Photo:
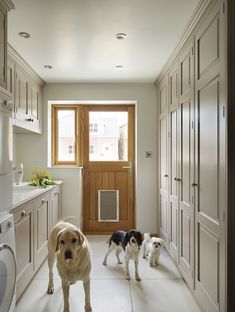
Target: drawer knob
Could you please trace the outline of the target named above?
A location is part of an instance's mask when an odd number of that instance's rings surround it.
[[[43,205],[45,203],[45,199],[43,198],[41,202]]]
[[[21,217],[24,218],[22,217],[26,216],[26,211],[23,210],[21,213]]]

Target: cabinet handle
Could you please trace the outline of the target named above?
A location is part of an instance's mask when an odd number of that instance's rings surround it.
[[[43,204],[47,201],[43,198],[41,202]]]
[[[21,213],[21,218],[25,217],[27,213],[25,213],[27,212],[23,210]]]
[[[177,178],[177,182],[181,182],[183,180],[181,178]]]
[[[33,122],[35,120],[31,118],[27,118],[24,120],[31,122]]]
[[[177,178],[175,176],[174,180],[177,181]]]
[[[58,192],[54,192],[54,195],[58,195]]]
[[[192,183],[193,188],[194,187],[199,185],[196,183]]]
[[[166,178],[169,176],[166,174],[163,176]]]

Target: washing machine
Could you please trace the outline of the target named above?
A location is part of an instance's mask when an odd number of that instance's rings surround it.
[[[13,312],[15,309],[15,297],[16,275],[16,270],[15,247],[15,243],[14,224],[13,215],[6,212],[0,212],[0,312]]]

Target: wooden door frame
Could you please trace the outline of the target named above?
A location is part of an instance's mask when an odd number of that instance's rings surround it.
[[[128,139],[130,144],[128,144],[128,161],[118,161],[117,167],[121,165],[125,166],[129,164],[130,159],[132,160],[133,176],[132,178],[133,182],[133,195],[132,199],[133,205],[133,209],[131,219],[132,224],[134,229],[136,222],[136,173],[135,175],[136,169],[135,153],[136,151],[135,147],[136,137],[135,114],[136,104],[114,104],[90,104],[82,105],[83,113],[83,118],[82,152],[82,163],[84,168],[89,162],[89,157],[88,150],[85,149],[85,144],[89,145],[89,131],[85,131],[88,126],[85,121],[85,110],[94,111],[115,111],[113,112],[122,111],[128,111],[128,125],[131,117],[131,123],[133,126],[133,128],[128,127]],[[86,231],[84,226],[85,222],[84,212],[85,206],[84,202],[85,200],[83,192],[82,209],[82,217],[81,228],[85,234],[90,234],[94,235],[96,234],[100,235],[107,234],[111,234],[111,231],[95,232],[97,231],[91,232]],[[83,173],[83,191],[84,189],[84,185],[86,184],[84,171]],[[95,161],[93,160],[94,166],[98,163]],[[104,165],[104,170],[107,165],[107,161]],[[102,166],[102,162],[98,161],[100,166]]]

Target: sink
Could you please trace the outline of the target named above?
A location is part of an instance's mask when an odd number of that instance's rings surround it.
[[[14,185],[13,188],[13,193],[27,193],[33,191],[37,189],[37,187],[28,185]]]

